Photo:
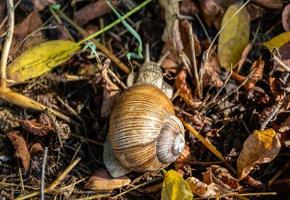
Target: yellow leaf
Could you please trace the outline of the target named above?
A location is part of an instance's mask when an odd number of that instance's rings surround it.
[[[33,47],[25,51],[18,57],[8,66],[7,73],[10,79],[14,80],[18,82],[24,81],[33,78],[38,77],[47,72],[51,70],[60,64],[70,59],[73,54],[80,49],[79,45],[72,41],[58,40],[54,40],[50,41],[44,42]]]
[[[273,129],[269,129],[265,130],[257,130],[247,138],[243,145],[243,148],[238,158],[237,163],[237,170],[238,176],[240,180],[244,178],[253,170],[255,166],[264,163],[268,163],[272,161],[277,155],[280,151],[281,145],[280,141],[276,133]]]
[[[191,200],[193,197],[193,195],[188,184],[179,173],[173,170],[169,170],[165,175],[162,188],[161,197],[162,200]]]
[[[225,67],[226,69],[230,69],[231,65],[233,66],[238,62],[242,55],[244,49],[249,42],[250,26],[250,18],[248,12],[246,8],[242,8],[234,17],[234,14],[243,6],[239,2],[230,6],[227,10],[223,17],[222,22],[222,27],[224,27],[219,37],[218,46],[218,56],[222,67]]]
[[[267,47],[270,50],[268,51],[272,51],[275,48],[279,48],[284,45],[290,41],[290,32],[285,32],[275,37],[268,41],[263,43],[263,45]]]

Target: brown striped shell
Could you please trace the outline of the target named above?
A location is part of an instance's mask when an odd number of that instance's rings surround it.
[[[109,129],[109,140],[113,151],[116,157],[122,165],[124,167],[130,170],[142,172],[145,171],[155,171],[160,169],[175,161],[182,151],[184,147],[184,128],[180,121],[175,115],[174,109],[172,104],[168,98],[161,90],[154,86],[149,84],[137,84],[124,91],[118,100],[111,114]]]

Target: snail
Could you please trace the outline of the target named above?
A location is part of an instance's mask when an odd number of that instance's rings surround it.
[[[158,63],[150,61],[149,50],[148,44],[146,46],[146,55],[145,62],[140,68],[138,74],[128,78],[132,80],[126,81],[130,87],[120,95],[111,113],[108,134],[104,147],[104,151],[103,156],[105,165],[112,177],[120,177],[132,171],[143,172],[160,170],[176,160],[184,149],[185,142],[184,135],[184,128],[181,122],[175,115],[174,108],[169,98],[172,93],[172,89],[170,85],[164,82],[160,65],[162,61],[167,55],[163,56]],[[131,85],[133,79],[137,79],[135,84]]]

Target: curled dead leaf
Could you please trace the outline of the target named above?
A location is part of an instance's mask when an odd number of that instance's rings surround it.
[[[112,190],[118,188],[120,188],[129,184],[132,181],[127,177],[125,176],[117,178],[112,178],[109,174],[105,169],[99,169],[94,172],[94,173],[86,183],[85,186],[86,189],[97,191],[103,191]]]
[[[220,27],[222,16],[224,12],[224,8],[221,6],[220,1],[210,0],[202,0],[204,1],[200,1],[200,4],[201,12],[205,20],[206,24],[210,27],[214,24],[217,29],[221,28]]]
[[[31,157],[36,156],[42,156],[44,151],[44,150],[41,143],[37,142],[33,144],[32,145],[30,148],[30,153]]]
[[[18,119],[15,121],[18,121],[22,128],[29,132],[30,133],[34,135],[40,136],[44,136],[48,134],[50,132],[54,130],[53,127],[36,122],[36,120],[24,120]]]
[[[217,195],[220,192],[219,189],[215,183],[207,184],[194,177],[189,177],[186,181],[188,184],[190,188],[193,193],[204,198],[212,197]]]
[[[29,169],[30,165],[30,161],[31,157],[28,149],[27,144],[25,140],[22,135],[21,135],[19,131],[12,131],[7,134],[7,136],[11,142],[15,150],[15,156],[21,160],[24,170],[26,171]]]
[[[191,91],[191,89],[189,85],[186,80],[187,74],[185,68],[178,73],[178,74],[176,78],[175,84],[177,89],[179,90],[179,94],[186,104],[187,104],[193,108],[197,108],[200,104],[201,102],[194,99],[193,98]]]
[[[269,129],[265,130],[258,130],[256,131],[247,138],[243,145],[243,148],[238,158],[237,163],[237,172],[239,180],[241,180],[247,176],[254,168],[257,165],[270,162],[276,157],[280,150],[281,146],[280,140],[279,139],[276,133],[273,129]]]

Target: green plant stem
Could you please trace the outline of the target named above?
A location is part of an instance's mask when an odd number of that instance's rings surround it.
[[[137,6],[133,9],[120,18],[110,24],[106,26],[102,29],[78,42],[77,44],[80,45],[85,43],[85,42],[90,40],[100,35],[114,27],[116,25],[120,23],[125,19],[129,17],[145,6],[153,0],[145,0],[144,2]]]

